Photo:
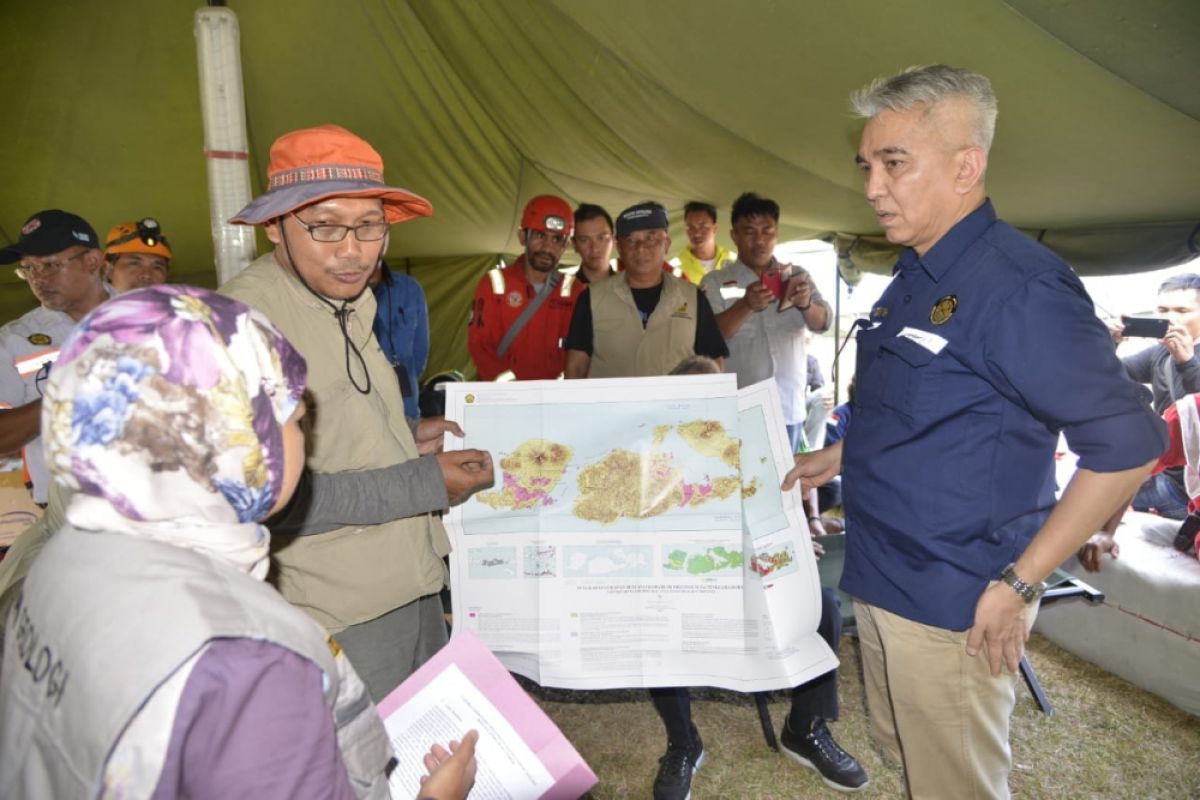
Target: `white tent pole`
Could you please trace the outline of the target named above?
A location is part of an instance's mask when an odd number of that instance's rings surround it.
[[[251,200],[248,142],[240,59],[240,35],[236,14],[226,7],[208,7],[196,10],[194,21],[194,33],[197,45],[200,93],[209,194],[210,218],[218,282],[225,283],[255,259],[254,226],[231,225],[226,221]]]

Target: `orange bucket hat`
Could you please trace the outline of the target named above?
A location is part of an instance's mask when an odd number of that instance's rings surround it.
[[[432,206],[426,199],[407,190],[384,184],[382,157],[366,141],[338,125],[324,125],[283,134],[273,144],[270,151],[267,190],[228,221],[235,224],[260,224],[283,216],[299,208],[334,197],[377,197],[382,199],[387,222],[397,223],[432,214]]]

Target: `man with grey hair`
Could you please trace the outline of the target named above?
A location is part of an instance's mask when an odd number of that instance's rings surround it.
[[[842,442],[798,457],[783,486],[820,484],[841,470],[844,475],[847,540],[842,589],[854,597],[872,733],[889,756],[903,764],[910,794],[922,798],[1005,798],[1011,763],[1008,735],[1018,667],[1046,576],[1074,552],[1139,484],[1166,443],[1163,424],[1139,399],[1079,279],[1057,256],[997,218],[983,185],[996,114],[996,98],[986,77],[963,69],[935,66],[912,69],[869,86],[852,100],[856,112],[867,119],[856,160],[864,176],[865,193],[889,241],[904,247],[894,277],[858,334],[855,421]],[[1053,452],[1060,430],[1080,458],[1078,470],[1056,505]]]

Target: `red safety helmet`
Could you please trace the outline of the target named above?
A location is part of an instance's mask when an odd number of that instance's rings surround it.
[[[560,234],[570,238],[573,234],[574,219],[571,207],[566,200],[554,195],[540,195],[531,199],[524,208],[521,223],[521,229],[535,230],[550,234]]]

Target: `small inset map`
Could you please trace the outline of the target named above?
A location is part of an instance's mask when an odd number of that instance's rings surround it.
[[[556,560],[556,547],[552,545],[528,545],[523,548],[524,559],[523,563],[524,569],[524,576],[528,578],[557,577]]]
[[[686,545],[664,547],[665,558],[663,567],[669,577],[674,573],[685,573],[695,576],[719,577],[741,575],[744,558],[741,550],[732,550],[721,546],[709,547],[702,547]]]
[[[502,474],[501,486],[498,490],[479,493],[478,500],[496,509],[525,509],[552,505],[554,500],[551,494],[561,479],[572,454],[571,447],[543,439],[537,438],[525,441],[516,450],[499,461]]]
[[[777,578],[797,571],[798,566],[793,545],[789,542],[780,547],[756,552],[750,568],[764,578],[771,577]]]
[[[653,547],[649,545],[569,545],[564,548],[564,577],[571,578],[603,577],[608,578],[616,577],[629,578],[651,577],[654,572]]]
[[[517,575],[517,553],[515,547],[481,547],[468,549],[469,569],[469,574],[472,579],[515,579]]]

